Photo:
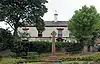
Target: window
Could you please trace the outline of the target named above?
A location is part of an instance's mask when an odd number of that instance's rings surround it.
[[[62,38],[62,30],[58,30],[58,37]]]
[[[59,37],[62,38],[62,32],[63,28],[57,28],[58,32],[58,39]]]
[[[62,32],[63,28],[57,28],[58,32],[58,36],[56,40],[59,41],[63,41],[62,36]]]

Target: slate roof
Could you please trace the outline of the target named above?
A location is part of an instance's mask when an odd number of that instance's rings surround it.
[[[44,21],[45,23],[45,27],[67,27],[68,25],[68,21],[56,21],[58,22],[52,21]],[[34,25],[30,25],[26,24],[28,25],[23,25],[25,28],[25,26],[30,27],[34,27]]]
[[[48,27],[67,27],[68,25],[67,26],[68,22],[66,21],[56,21],[58,22],[50,21],[45,21],[45,26]]]

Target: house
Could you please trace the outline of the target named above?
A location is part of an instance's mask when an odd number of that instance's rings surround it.
[[[52,38],[51,33],[53,31],[54,31],[58,34],[56,36],[56,40],[61,41],[69,41],[69,35],[68,26],[68,22],[66,21],[57,21],[57,17],[59,15],[55,13],[54,16],[54,21],[44,21],[45,23],[45,31],[44,31],[40,34],[38,34],[38,32],[35,26],[19,27],[18,30],[21,34],[24,33],[24,36],[26,32],[27,33],[25,38],[25,36],[24,37],[23,39],[27,38],[26,37],[30,40],[28,41],[32,41],[43,40],[52,41],[51,38]],[[21,35],[21,37],[22,37],[22,36]]]

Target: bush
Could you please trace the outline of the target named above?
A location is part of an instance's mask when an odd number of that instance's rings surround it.
[[[29,52],[28,51],[27,56],[23,56],[22,58],[31,59],[35,59],[41,56],[36,52]]]
[[[40,53],[51,52],[52,42],[46,41],[31,41],[33,42],[25,41],[19,41],[18,43],[17,41],[15,45],[13,49],[12,47],[12,51],[18,54],[21,54],[18,56],[22,56],[27,54],[27,52],[36,52]],[[80,43],[76,43],[62,42],[56,42],[56,48],[65,48],[67,52],[80,51],[82,50],[82,44]],[[23,53],[25,54],[22,54]]]
[[[12,52],[9,50],[5,50],[5,51],[0,53],[1,56],[4,57],[16,57],[16,53]]]
[[[68,43],[66,47],[66,51],[68,52],[81,51],[82,51],[83,47],[84,46],[80,43]]]
[[[0,54],[0,62],[2,60],[2,56]]]
[[[71,61],[93,61],[97,62],[100,61],[100,53],[96,53],[98,54],[87,55],[83,56],[71,56],[66,58],[64,57],[60,58],[60,60],[64,61],[68,61],[66,60]]]
[[[13,45],[14,40],[14,36],[10,33],[12,32],[7,29],[0,28],[0,52],[1,52],[7,49],[11,49]]]
[[[13,48],[10,50],[13,52],[15,52],[17,57],[22,56],[28,55],[27,54],[28,50],[27,43],[30,43],[27,41],[17,41],[16,43],[15,41]]]
[[[12,52],[9,52],[8,55],[8,57],[16,57],[16,53]]]
[[[77,62],[73,62],[73,64],[80,64]]]

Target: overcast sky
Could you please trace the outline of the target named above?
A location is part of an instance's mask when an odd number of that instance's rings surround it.
[[[48,3],[46,5],[48,9],[48,10],[47,14],[46,12],[43,18],[45,21],[52,20],[54,20],[54,11],[57,10],[58,16],[58,20],[63,20],[67,21],[71,18],[74,13],[74,11],[81,8],[82,6],[87,5],[87,6],[94,5],[99,13],[100,13],[100,0],[48,0]],[[0,23],[0,26],[3,27],[4,27],[4,24],[2,23]]]
[[[94,5],[99,13],[100,13],[100,0],[48,0],[48,4],[46,4],[47,8],[48,8],[48,12],[45,14],[43,19],[46,20],[54,20],[54,16],[53,15],[55,10],[57,10],[58,14],[58,20],[64,20],[68,21],[72,16],[74,13],[74,11],[80,8],[85,5],[90,6],[90,5]]]

